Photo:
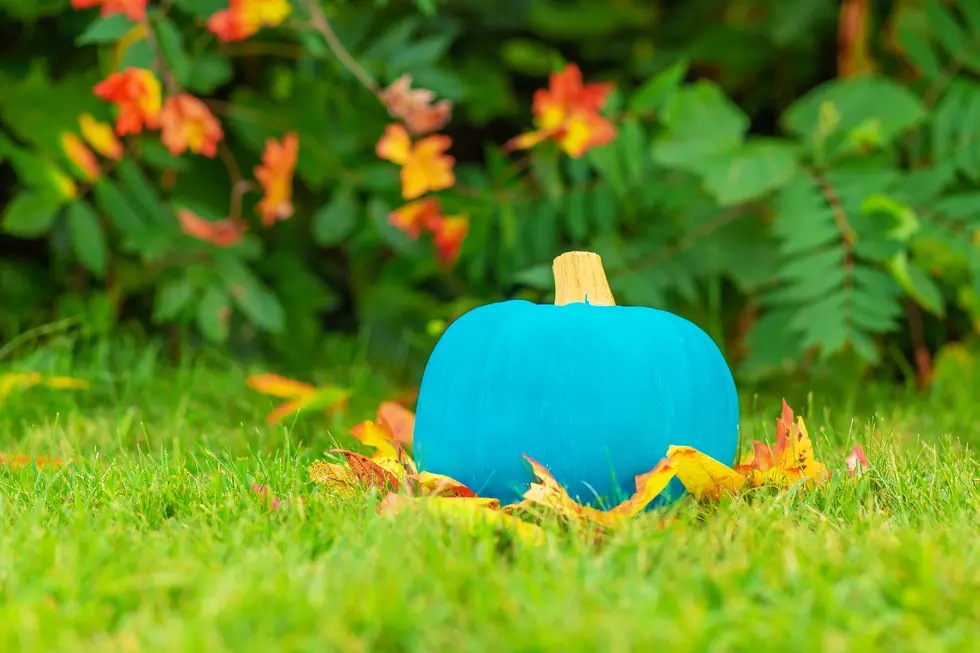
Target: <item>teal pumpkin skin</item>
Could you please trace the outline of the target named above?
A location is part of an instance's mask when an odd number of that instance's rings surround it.
[[[423,375],[417,406],[413,450],[420,470],[450,476],[481,495],[508,503],[519,500],[533,478],[523,453],[545,466],[572,496],[589,505],[614,503],[635,493],[635,477],[652,469],[666,454],[669,445],[688,445],[726,464],[733,464],[737,449],[739,409],[735,384],[728,365],[712,339],[692,322],[664,311],[644,307],[596,306],[578,302],[557,307],[516,300],[485,305],[463,315],[448,328],[432,352]],[[654,505],[660,505],[684,494],[683,486],[675,479]]]

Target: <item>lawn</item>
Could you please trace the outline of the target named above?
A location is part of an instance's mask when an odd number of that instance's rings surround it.
[[[71,457],[68,468],[0,470],[0,651],[351,651],[895,651],[971,650],[980,635],[980,500],[977,460],[968,445],[979,440],[975,389],[966,381],[939,396],[908,398],[872,385],[859,398],[800,393],[788,398],[807,419],[819,456],[836,474],[817,490],[758,491],[706,507],[684,499],[669,511],[678,518],[664,526],[664,512],[643,515],[596,546],[547,522],[547,543],[537,546],[413,513],[381,518],[371,508],[378,498],[370,493],[353,501],[331,496],[309,481],[306,466],[334,445],[355,446],[347,431],[395,389],[353,365],[335,374],[358,389],[347,415],[311,414],[272,428],[263,419],[278,401],[251,391],[244,381],[248,371],[216,355],[170,367],[155,350],[132,345],[99,345],[74,354],[70,344],[44,348],[1,368],[75,375],[92,382],[87,391],[61,391],[38,387],[10,396],[0,411],[0,452]],[[779,397],[745,397],[742,428],[747,437],[772,437]],[[845,455],[857,441],[863,444],[872,468],[854,481],[843,471]],[[252,484],[266,484],[278,498],[305,498],[271,512]]]

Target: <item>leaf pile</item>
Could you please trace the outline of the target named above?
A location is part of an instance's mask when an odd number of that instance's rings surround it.
[[[539,544],[544,536],[539,526],[522,518],[546,514],[599,531],[611,530],[643,512],[665,490],[672,479],[677,478],[697,501],[714,501],[761,486],[787,487],[798,484],[809,487],[828,480],[832,472],[815,458],[813,445],[802,417],[794,418],[793,412],[784,399],[774,444],[755,441],[752,449],[732,468],[688,446],[670,446],[665,457],[650,471],[635,478],[635,494],[612,508],[598,509],[576,502],[545,466],[525,455],[534,476],[520,502],[502,507],[498,500],[478,497],[471,489],[449,477],[418,470],[408,451],[412,443],[414,413],[394,402],[383,402],[375,419],[358,424],[350,433],[364,445],[375,448],[371,457],[338,448],[329,452],[342,456],[343,462],[316,461],[309,467],[310,478],[338,496],[352,496],[361,488],[373,488],[384,494],[377,510],[386,516],[406,510],[425,510],[434,515],[468,525],[485,524],[510,530],[520,539]],[[848,458],[847,467],[852,477],[867,467],[867,460],[858,444]]]

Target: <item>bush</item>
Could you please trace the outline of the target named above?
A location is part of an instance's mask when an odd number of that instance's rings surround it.
[[[954,314],[968,331],[980,315],[980,261],[975,236],[980,208],[980,12],[972,2],[877,3],[848,0],[839,8],[821,0],[660,3],[606,0],[377,3],[253,0],[102,1],[0,0],[6,54],[0,62],[0,160],[4,166],[0,256],[0,303],[4,338],[50,319],[81,314],[90,329],[109,329],[122,320],[164,325],[185,337],[270,349],[295,366],[308,365],[322,353],[324,332],[361,333],[374,359],[419,364],[447,322],[474,305],[512,297],[549,301],[551,259],[563,250],[588,248],[601,254],[620,303],[664,307],[689,316],[710,331],[743,374],[762,375],[848,357],[877,365],[903,336],[908,314],[918,342],[920,310],[940,318]],[[587,84],[557,115],[547,106],[573,78],[580,65]]]

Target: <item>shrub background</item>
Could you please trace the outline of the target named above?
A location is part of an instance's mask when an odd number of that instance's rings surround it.
[[[76,130],[83,112],[112,123],[113,107],[92,95],[93,85],[125,66],[154,67],[153,50],[126,19],[56,1],[0,0],[0,339],[58,319],[70,318],[94,333],[131,329],[167,332],[176,348],[208,341],[226,344],[234,353],[272,355],[293,372],[362,355],[395,373],[416,375],[444,325],[471,306],[512,297],[549,302],[551,258],[571,248],[600,252],[619,302],[667,308],[696,320],[719,342],[743,379],[786,372],[833,373],[845,367],[928,378],[930,353],[946,341],[971,336],[979,313],[980,259],[975,232],[980,223],[980,10],[974,2],[771,0],[652,2],[647,0],[330,2],[319,5],[339,40],[372,78],[385,86],[404,74],[456,104],[450,126],[458,185],[441,195],[448,210],[469,215],[470,229],[455,267],[440,266],[428,238],[413,240],[387,222],[389,212],[401,205],[397,167],[376,157],[374,146],[391,120],[382,105],[339,63],[299,1],[287,23],[237,43],[221,43],[204,27],[209,16],[227,5],[210,0],[151,3],[149,26],[165,65],[187,91],[206,100],[221,121],[231,157],[170,156],[154,132],[127,139],[128,155],[94,184],[77,177],[77,194],[63,196],[63,178],[77,175],[61,147],[61,133]],[[612,81],[618,89],[606,112],[620,130],[614,143],[573,161],[547,145],[528,154],[505,154],[500,144],[529,127],[531,94],[566,60],[580,64],[588,81]],[[179,206],[212,220],[228,216],[234,184],[258,165],[264,142],[292,131],[300,137],[292,217],[270,229],[254,227],[237,248],[214,248],[184,234],[175,216]],[[245,195],[242,216],[258,226],[253,193]]]

